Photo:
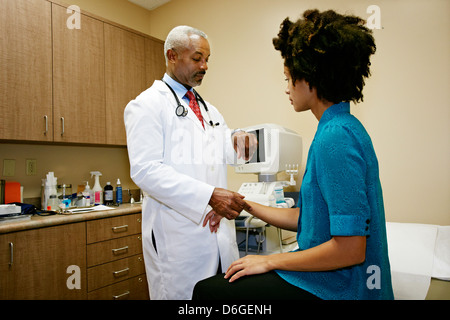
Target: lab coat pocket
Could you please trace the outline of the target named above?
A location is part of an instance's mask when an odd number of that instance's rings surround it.
[[[174,219],[168,219],[163,222],[165,223],[164,230],[166,231],[165,236],[165,247],[168,261],[178,261],[188,259],[195,259],[201,254],[209,254],[216,255],[218,250],[217,245],[216,235],[211,233],[207,227],[203,227],[201,223],[197,225],[190,220],[178,214],[174,213]]]

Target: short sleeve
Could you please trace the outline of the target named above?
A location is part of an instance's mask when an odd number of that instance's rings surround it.
[[[330,234],[333,236],[367,236],[370,232],[369,228],[370,222],[370,208],[367,196],[366,176],[367,166],[364,157],[363,151],[358,142],[357,135],[347,127],[338,125],[329,125],[323,129],[320,141],[318,141],[317,149],[317,176],[318,184],[328,208],[330,223]]]

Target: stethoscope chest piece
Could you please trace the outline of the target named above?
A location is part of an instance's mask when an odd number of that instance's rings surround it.
[[[178,106],[176,108],[175,112],[177,116],[185,117],[188,113],[188,109],[183,106],[184,105],[178,104]]]

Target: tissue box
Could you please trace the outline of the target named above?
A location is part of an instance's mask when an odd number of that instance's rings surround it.
[[[11,205],[0,205],[0,216],[9,216],[16,215],[21,213],[21,207],[13,204],[9,204]]]

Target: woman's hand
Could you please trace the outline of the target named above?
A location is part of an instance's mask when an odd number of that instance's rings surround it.
[[[226,279],[230,278],[229,282],[233,282],[243,276],[265,273],[273,270],[270,265],[271,256],[249,255],[244,257],[233,262],[227,270],[224,278]]]
[[[301,251],[281,253],[263,256],[257,255],[248,255],[232,263],[225,274],[225,279],[230,278],[230,283],[243,276],[265,273],[275,269],[291,271],[327,271],[339,269],[363,263],[365,261],[366,241],[366,236],[335,236],[330,240],[312,248]]]

